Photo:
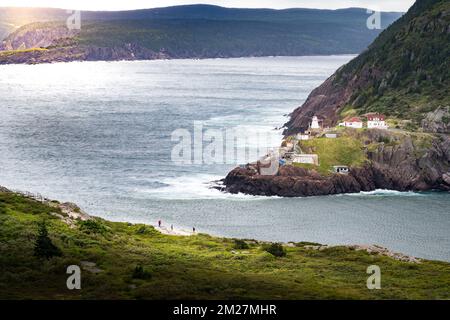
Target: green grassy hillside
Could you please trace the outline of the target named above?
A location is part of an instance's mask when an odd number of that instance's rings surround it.
[[[305,166],[301,164],[295,164],[298,166],[302,166],[308,168],[313,168],[317,169],[319,173],[326,175],[330,174],[333,166],[338,165],[345,165],[351,167],[361,167],[367,161],[367,157],[364,151],[364,145],[360,138],[355,137],[350,134],[346,134],[334,139],[330,139],[325,137],[317,138],[306,141],[300,141],[299,143],[301,148],[304,153],[311,153],[319,155],[319,167],[315,168],[314,166]]]
[[[357,75],[368,78],[355,89],[344,111],[355,109],[359,115],[368,112],[380,112],[392,117],[411,120],[418,125],[427,112],[434,111],[438,106],[450,106],[450,96],[448,90],[450,86],[450,2],[443,0],[418,0],[411,10],[378,37],[369,49],[341,69],[336,76],[336,82],[341,85]]]
[[[8,192],[0,192],[0,295],[0,299],[177,299],[408,299],[449,299],[450,265],[444,262],[424,261],[419,264],[398,261],[388,257],[374,255],[341,247],[329,248],[321,251],[305,248],[305,243],[284,247],[285,257],[277,257],[267,252],[266,245],[253,241],[244,242],[214,237],[202,234],[186,237],[162,235],[150,226],[115,223],[98,219],[88,222],[77,222],[71,227],[50,213],[64,214],[58,209]],[[39,224],[46,220],[48,236],[61,254],[47,260],[34,255]],[[66,268],[70,265],[81,265],[83,261],[95,263],[95,267],[87,266],[82,272],[82,290],[66,290]],[[382,290],[370,290],[366,289],[367,267],[374,264],[380,266],[382,273]]]
[[[313,90],[303,105],[294,110],[289,121],[285,125],[285,135],[295,134],[307,129],[313,115],[322,118],[325,126],[334,126],[347,116],[362,115],[372,112],[384,113],[390,121],[396,122],[395,127],[412,131],[450,133],[450,97],[448,89],[450,85],[450,2],[446,0],[417,0],[407,13],[381,33],[379,37],[360,55],[342,67],[319,87]]]

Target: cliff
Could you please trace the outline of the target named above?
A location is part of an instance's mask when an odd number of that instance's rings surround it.
[[[450,129],[449,125],[450,115],[449,111],[450,99],[448,92],[450,85],[450,63],[448,58],[450,54],[450,2],[442,0],[418,0],[408,12],[383,32],[369,47],[366,51],[340,69],[310,94],[305,103],[291,114],[289,122],[285,124],[285,134],[289,135],[305,130],[308,126],[312,116],[316,115],[324,119],[324,126],[333,126],[341,119],[349,116],[360,115],[370,112],[382,113],[395,121],[395,126],[412,130],[422,130],[428,132],[448,133]]]
[[[6,51],[23,50],[33,48],[47,48],[56,45],[59,40],[75,37],[79,32],[78,30],[69,30],[64,24],[58,23],[49,23],[45,24],[41,23],[32,23],[21,28],[4,39],[2,43],[0,43],[0,51]]]
[[[59,62],[82,61],[105,61],[128,60],[149,60],[170,58],[165,52],[157,52],[134,43],[124,43],[120,45],[110,46],[102,46],[87,44],[81,44],[79,38],[80,34],[80,30],[69,30],[64,24],[57,22],[49,23],[36,23],[22,27],[4,40],[2,45],[0,45],[0,64],[20,64],[24,63],[29,64]]]
[[[256,195],[291,197],[304,196],[313,196],[370,191],[377,189],[386,189],[402,191],[416,191],[437,190],[450,191],[450,137],[446,135],[413,134],[398,132],[394,133],[384,130],[373,129],[356,133],[364,145],[363,149],[366,159],[363,165],[350,168],[349,174],[320,174],[317,170],[291,166],[280,167],[278,174],[273,176],[259,175],[247,168],[237,168],[230,172],[224,180],[223,179],[225,191],[232,193],[242,193]]]

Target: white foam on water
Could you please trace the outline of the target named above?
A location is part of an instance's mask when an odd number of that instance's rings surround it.
[[[273,198],[274,197],[255,196],[243,194],[232,194],[223,192],[215,188],[220,186],[220,183],[216,182],[224,177],[220,176],[208,174],[196,174],[194,175],[167,178],[157,181],[167,186],[159,188],[138,188],[134,190],[134,192],[159,199],[174,200],[188,200],[211,199],[244,200],[260,200]]]
[[[377,190],[369,191],[364,191],[357,193],[353,193],[345,194],[343,195],[356,196],[406,196],[408,197],[413,196],[415,197],[420,196],[424,196],[424,194],[412,191],[403,192],[394,190],[382,189],[375,189]]]

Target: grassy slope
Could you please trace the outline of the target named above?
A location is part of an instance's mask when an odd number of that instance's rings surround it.
[[[255,243],[247,250],[236,250],[240,254],[233,254],[233,241],[204,235],[181,237],[161,235],[151,227],[97,220],[108,230],[102,234],[88,233],[78,227],[70,228],[60,220],[49,215],[55,209],[10,193],[0,193],[0,294],[0,298],[66,299],[91,298],[124,298],[171,299],[182,298],[205,299],[223,298],[274,299],[315,299],[319,298],[380,299],[392,298],[401,299],[449,299],[450,267],[449,263],[426,261],[420,264],[406,263],[345,248],[332,248],[321,251],[310,250],[300,247],[288,247],[286,258],[275,258],[261,249],[260,244]],[[43,261],[33,257],[33,245],[37,230],[36,224],[44,218],[48,221],[49,233],[54,242],[63,252],[63,257]],[[65,290],[66,267],[84,260],[95,262],[104,271],[97,274],[82,271],[82,291]],[[366,289],[366,268],[373,264],[380,265],[382,272],[382,290],[371,290]],[[152,274],[151,280],[135,280],[131,277],[134,267],[139,264]]]
[[[345,165],[353,167],[361,167],[367,160],[364,150],[363,141],[354,135],[350,134],[353,130],[341,130],[342,135],[335,139],[332,139],[323,137],[299,142],[300,146],[305,153],[314,153],[319,155],[319,167],[315,168],[322,174],[329,174],[333,165]],[[306,168],[314,168],[310,166],[306,166]],[[295,164],[299,166],[304,166],[300,164]]]

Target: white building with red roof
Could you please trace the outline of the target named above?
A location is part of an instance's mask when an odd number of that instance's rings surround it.
[[[385,121],[385,116],[381,114],[375,113],[371,113],[373,114],[367,114],[367,127],[369,128],[388,129],[388,126]]]
[[[345,122],[340,123],[339,126],[349,127],[354,128],[363,128],[363,124],[362,120],[358,117],[352,117],[345,120],[343,121]]]

